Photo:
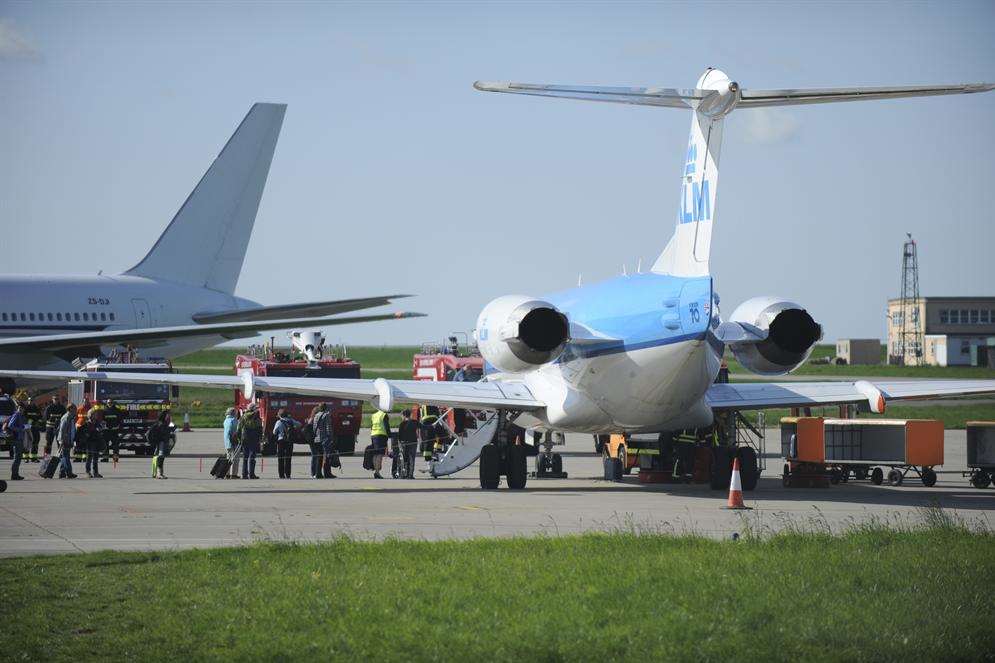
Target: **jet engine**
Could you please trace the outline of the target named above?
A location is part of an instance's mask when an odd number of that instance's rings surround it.
[[[569,339],[569,324],[566,316],[550,303],[521,295],[511,295],[495,299],[482,310],[477,323],[476,336],[479,349],[484,359],[500,371],[507,372],[527,372],[556,359],[562,352]]]
[[[801,365],[810,355],[815,345],[822,337],[822,328],[802,306],[773,297],[759,297],[748,300],[739,306],[730,317],[730,322],[738,324],[742,333],[738,339],[727,342],[736,359],[751,372],[763,375],[780,375],[788,373]]]

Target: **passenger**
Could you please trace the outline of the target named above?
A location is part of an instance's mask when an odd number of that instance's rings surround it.
[[[66,411],[66,407],[62,404],[60,395],[55,395],[45,409],[43,414],[45,425],[45,440],[44,455],[50,455],[52,452],[53,445],[60,420]]]
[[[39,462],[38,449],[43,425],[41,412],[32,397],[28,396],[24,405],[24,413],[30,428],[25,432],[30,438],[30,448],[28,451],[28,458],[29,462]]]
[[[332,418],[326,403],[320,403],[318,412],[315,416],[313,425],[315,434],[316,443],[321,447],[322,461],[317,478],[336,478],[332,471],[335,456],[337,452],[334,446],[334,432]]]
[[[294,429],[300,426],[300,423],[293,419],[282,407],[278,412],[278,419],[274,426],[273,433],[275,438],[278,458],[278,473],[280,479],[290,479],[294,441]]]
[[[229,472],[226,478],[233,479],[238,479],[238,467],[239,459],[241,455],[236,433],[238,422],[237,410],[233,407],[226,410],[223,426],[223,436],[225,451],[227,457],[230,463]]]
[[[85,468],[87,476],[91,478],[102,478],[98,468],[99,456],[103,447],[103,438],[100,428],[100,419],[99,410],[91,409],[88,413],[82,425],[77,429],[75,445],[85,453]]]
[[[410,408],[402,411],[402,422],[400,422],[398,429],[399,446],[405,462],[405,474],[401,478],[414,479],[414,470],[421,427],[418,422],[412,419]]]
[[[3,426],[5,432],[9,435],[10,441],[10,449],[13,461],[11,467],[11,480],[23,480],[19,473],[20,464],[21,464],[28,432],[28,422],[25,413],[25,406],[18,404],[13,414],[8,417]]]
[[[170,413],[166,411],[161,412],[156,421],[148,430],[146,434],[146,439],[150,444],[155,455],[153,459],[153,478],[164,479],[168,479],[164,474],[164,464],[167,456],[170,450],[171,432],[170,423]]]
[[[391,433],[389,421],[389,413],[378,410],[372,414],[371,433],[371,442],[373,449],[373,470],[375,479],[382,479],[380,472],[382,465],[384,455],[386,452],[388,439]]]
[[[61,417],[58,424],[55,437],[59,452],[60,460],[60,478],[74,479],[78,477],[73,472],[71,460],[76,436],[76,427],[77,409],[75,405],[70,403]]]
[[[107,459],[109,453],[115,463],[119,460],[119,451],[121,424],[121,411],[112,399],[108,399],[105,404],[102,410],[103,430],[105,446],[102,452],[103,458]]]
[[[316,441],[315,419],[320,410],[319,406],[315,405],[312,409],[305,423],[303,430],[303,435],[309,446],[311,455],[310,460],[310,475],[312,479],[319,479],[322,471],[323,453],[321,446]]]
[[[256,404],[249,404],[248,409],[239,421],[237,429],[237,437],[242,450],[243,457],[242,462],[242,479],[260,479],[255,473],[256,458],[260,451],[263,429]]]

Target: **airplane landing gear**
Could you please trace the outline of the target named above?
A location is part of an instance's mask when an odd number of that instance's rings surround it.
[[[568,474],[562,469],[562,455],[553,452],[554,445],[563,444],[563,434],[546,431],[541,441],[536,438],[536,446],[542,446],[536,457],[536,471],[530,475],[536,478],[567,478]],[[535,433],[536,437],[538,439],[539,433]]]
[[[502,411],[498,430],[492,442],[482,446],[479,458],[479,473],[481,489],[491,490],[498,488],[502,474],[506,477],[508,489],[519,490],[526,487],[528,477],[527,460],[527,449],[515,438],[525,431],[507,422],[507,414]]]

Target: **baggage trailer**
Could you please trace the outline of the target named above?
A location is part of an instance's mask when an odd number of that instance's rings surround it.
[[[969,471],[963,472],[962,476],[968,477],[972,486],[979,489],[986,488],[995,481],[995,421],[967,421],[966,425],[967,437],[967,464]]]
[[[942,422],[935,420],[833,419],[818,417],[789,417],[781,419],[781,452],[786,461],[782,478],[784,487],[823,487],[853,478],[860,480],[869,478],[876,485],[881,485],[886,479],[891,486],[899,486],[910,473],[919,478],[927,488],[935,485],[937,477],[934,467],[943,464],[943,449],[944,431]]]

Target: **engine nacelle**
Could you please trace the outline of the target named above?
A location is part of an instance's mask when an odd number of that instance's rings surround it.
[[[550,303],[521,295],[510,295],[495,299],[482,310],[477,322],[476,335],[479,350],[484,359],[500,371],[507,372],[527,372],[556,359],[562,352],[569,339],[569,325],[566,316]]]
[[[767,334],[764,340],[730,343],[730,348],[737,360],[751,372],[763,375],[780,375],[788,373],[802,364],[810,355],[815,345],[822,337],[822,328],[803,307],[792,302],[773,297],[759,297],[748,300],[739,306],[730,317],[730,321],[754,326]]]

